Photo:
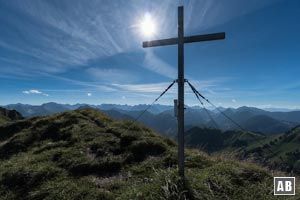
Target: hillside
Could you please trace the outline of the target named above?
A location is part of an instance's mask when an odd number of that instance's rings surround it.
[[[282,134],[266,138],[259,143],[257,143],[250,145],[241,152],[240,155],[243,158],[250,158],[269,166],[279,169],[300,174],[300,125],[287,132]]]
[[[0,199],[6,200],[13,199],[103,199],[184,199],[184,195],[188,199],[273,199],[273,179],[271,174],[263,168],[247,163],[210,157],[196,150],[186,149],[186,173],[187,181],[185,185],[177,178],[177,169],[176,165],[177,147],[173,141],[161,136],[142,126],[126,121],[115,121],[96,110],[87,108],[41,117],[37,117],[20,121],[0,127]]]
[[[245,122],[243,127],[247,130],[253,131],[255,132],[268,133],[269,135],[281,133],[287,131],[292,128],[295,124],[296,123],[280,121],[272,118],[272,117],[265,115],[258,115],[249,119]],[[286,128],[291,127],[288,129]]]
[[[196,147],[206,152],[211,153],[222,152],[227,151],[227,152],[239,150],[241,148],[245,148],[251,144],[256,142],[256,140],[261,140],[268,137],[260,134],[249,132],[246,133],[242,131],[222,131],[218,129],[208,128],[193,127],[186,132],[186,136],[185,140],[186,144],[191,146]]]
[[[17,120],[23,119],[22,115],[18,112],[15,110],[10,110],[0,107],[0,125],[5,124],[5,123]]]
[[[270,168],[300,174],[300,126],[298,126],[289,131],[278,135],[268,136],[262,135],[257,133],[237,131],[223,131],[216,129],[194,127],[186,132],[186,144],[192,147],[195,147],[209,153],[218,154],[232,154],[243,160],[248,159],[267,166]]]

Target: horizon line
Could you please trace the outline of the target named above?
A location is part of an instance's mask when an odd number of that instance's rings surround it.
[[[53,103],[63,105],[67,105],[74,106],[78,104],[90,105],[94,106],[109,105],[128,106],[131,107],[143,105],[151,105],[149,104],[125,104],[107,103],[94,104],[88,103],[61,103],[52,101],[44,103],[38,104],[19,103],[21,102],[16,103],[12,103],[8,104],[0,105],[0,107],[5,107],[11,105],[18,105],[16,104],[24,105],[37,106],[41,106],[46,104]],[[256,108],[264,110],[272,109],[276,109],[280,110],[281,109],[295,111],[299,110],[300,112],[300,107],[287,107],[281,106],[283,107],[277,106],[270,106],[262,107],[264,106],[246,105],[241,105],[237,106],[217,106],[217,108],[236,109],[244,107],[252,108]],[[169,106],[173,107],[175,105],[169,104],[164,104],[156,103],[152,105]],[[191,108],[198,107],[204,108],[200,105],[191,105],[185,104],[185,106],[187,106]],[[205,107],[208,108],[214,108],[213,106],[209,105]]]

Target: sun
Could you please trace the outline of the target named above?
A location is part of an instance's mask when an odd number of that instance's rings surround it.
[[[154,35],[156,31],[156,25],[154,20],[150,13],[146,13],[144,16],[144,17],[140,24],[140,28],[141,32],[144,36],[149,37]]]

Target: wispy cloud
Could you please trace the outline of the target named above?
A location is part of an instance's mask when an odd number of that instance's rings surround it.
[[[46,73],[40,73],[41,76],[49,77],[54,79],[64,81],[74,85],[77,85],[86,87],[90,87],[104,91],[115,91],[115,89],[107,85],[94,83],[92,82],[86,82],[78,80],[67,78],[62,76],[54,75]]]
[[[14,39],[10,41],[0,39],[0,46],[18,55],[18,59],[12,58],[4,58],[11,62],[15,60],[11,65],[18,66],[20,70],[45,72],[53,74],[63,72],[88,65],[93,61],[129,51],[140,49],[141,38],[136,37],[136,30],[132,30],[132,26],[136,21],[148,8],[144,2],[131,1],[124,3],[116,2],[112,1],[106,4],[96,0],[92,0],[87,3],[80,1],[69,3],[66,1],[60,1],[55,3],[46,1],[31,2],[27,0],[17,1],[6,1],[4,5],[14,12],[7,12],[8,17],[3,20],[9,20],[10,26],[5,26],[5,32],[12,33],[10,37]],[[176,14],[176,9],[172,9],[177,3],[169,0],[159,4],[153,2],[147,3],[157,18],[161,29],[161,33],[166,33],[177,24],[168,22],[167,13],[171,13]],[[174,78],[176,73],[168,64],[164,62],[152,53],[147,54],[145,60],[145,68],[165,76]],[[104,68],[103,72],[117,74]]]
[[[226,82],[232,79],[232,77],[217,77],[215,78],[210,80],[206,80],[198,81],[200,80],[190,79],[189,81],[200,93],[204,92],[210,94],[214,94],[214,95],[221,92],[226,92],[231,91],[231,89],[227,87],[223,87],[222,85]]]
[[[177,75],[177,73],[176,69],[167,63],[165,62],[153,53],[153,51],[149,49],[148,48],[145,52],[144,67],[149,70],[154,72],[162,76],[167,77],[173,79],[175,79]]]
[[[218,1],[214,0],[206,1],[201,1],[194,0],[190,1],[187,1],[185,8],[186,8],[186,26],[189,30],[193,30],[197,29],[204,30],[226,23],[243,15],[247,15],[256,11],[275,4],[283,0],[261,1],[262,0],[244,1],[235,0],[225,1]]]
[[[164,91],[170,84],[170,82],[162,82],[160,83],[139,84],[111,84],[114,86],[122,90],[134,92],[141,93],[160,93]],[[171,90],[168,92],[175,92],[175,87],[173,86]]]
[[[35,89],[30,89],[32,90],[28,90],[22,91],[22,93],[30,95],[28,94],[37,94],[46,96],[50,96],[49,95],[40,91]]]
[[[26,90],[28,91],[24,91],[21,93],[28,94],[41,94],[43,93],[38,90]]]
[[[54,4],[53,2],[41,1],[33,3],[25,0],[23,1],[5,2],[6,6],[18,13],[18,15],[8,13],[7,20],[10,20],[11,26],[5,26],[6,32],[16,32],[19,34],[13,34],[14,40],[10,41],[0,41],[0,46],[15,52],[21,55],[29,57],[34,58],[34,62],[29,66],[31,67],[44,62],[44,66],[38,70],[49,72],[51,70],[60,72],[75,67],[85,65],[92,60],[114,55],[123,52],[129,48],[130,43],[124,38],[130,37],[130,33],[126,32],[126,26],[129,26],[128,21],[123,23],[123,19],[128,17],[129,12],[121,12],[122,6],[116,6],[112,16],[109,6],[117,5],[117,3],[111,3],[107,6],[98,1],[90,1],[87,3],[79,1],[71,4],[61,1]]]
[[[88,68],[86,71],[87,73],[95,79],[98,80],[105,81],[113,83],[124,83],[133,82],[137,80],[137,77],[131,72],[127,70],[118,69],[110,68],[98,68],[92,67],[94,68]]]
[[[161,93],[172,83],[170,82],[160,82],[158,83],[137,84],[112,84],[112,87],[113,86],[120,90],[146,94],[149,93]],[[223,89],[220,85],[230,78],[217,78],[213,80],[205,80],[201,81],[193,80],[191,82],[197,89],[200,93],[204,92],[205,93],[209,93],[209,94],[221,91],[223,91]],[[175,83],[172,88],[167,92],[173,94],[177,93],[177,84]],[[185,84],[185,92],[188,93],[192,93],[192,92],[187,84]],[[226,90],[228,89],[227,87]]]

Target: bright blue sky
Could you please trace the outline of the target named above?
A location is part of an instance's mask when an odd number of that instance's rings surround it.
[[[226,32],[227,40],[189,44],[185,44],[185,67],[186,77],[208,98],[217,105],[235,107],[246,105],[261,107],[273,107],[300,108],[300,24],[300,1],[296,0],[193,0],[189,1],[159,0],[148,1],[128,0],[119,1],[99,0],[39,0],[0,0],[0,105],[15,103],[39,104],[52,101],[62,103],[84,103],[97,104],[106,103],[129,104],[151,103],[177,76],[177,45],[145,49],[141,47],[143,40],[175,37],[177,33],[177,6],[183,4],[185,13],[185,35],[203,34],[214,32]],[[138,25],[145,13],[149,13],[156,21],[158,30],[154,36],[147,38],[141,34]],[[176,94],[176,87],[158,102],[164,104],[172,104]],[[195,105],[197,101],[187,88],[186,104]]]

